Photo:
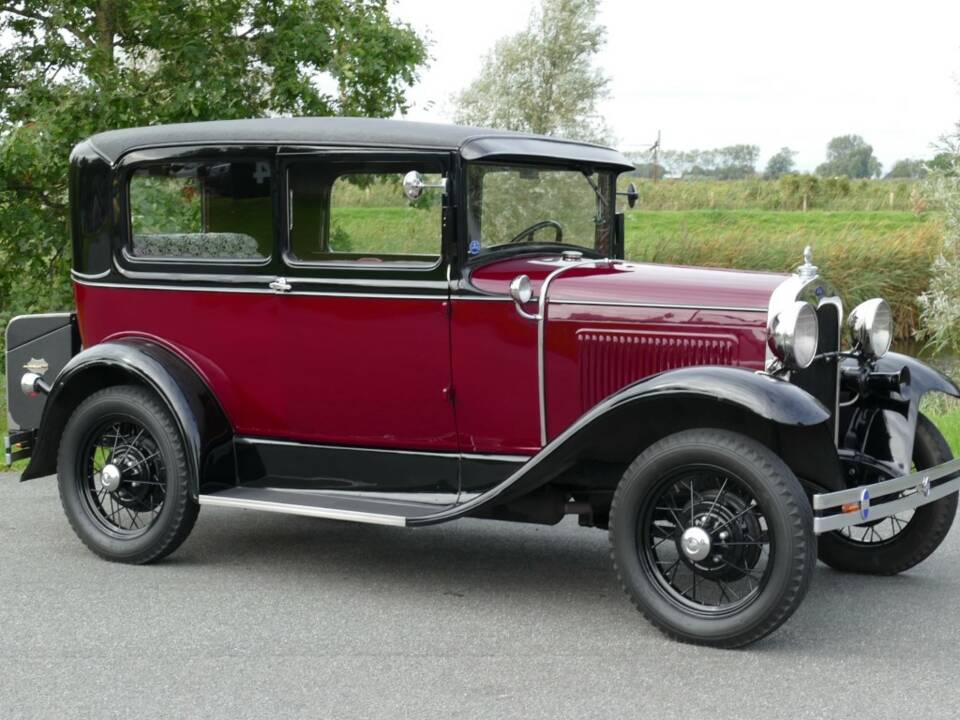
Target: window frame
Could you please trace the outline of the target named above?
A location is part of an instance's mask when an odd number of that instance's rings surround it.
[[[453,166],[449,152],[405,150],[371,150],[320,149],[301,153],[294,152],[284,155],[280,165],[281,189],[280,244],[282,261],[286,267],[298,270],[325,270],[352,275],[367,273],[385,273],[396,272],[434,275],[450,263],[450,249],[454,239],[449,218],[456,205],[454,198],[455,186]],[[336,180],[346,175],[379,174],[384,172],[373,172],[368,168],[385,164],[408,165],[436,165],[437,169],[428,171],[443,175],[447,180],[447,188],[440,202],[440,233],[436,258],[428,261],[408,261],[364,262],[352,259],[308,260],[299,259],[293,254],[289,222],[290,196],[290,169],[293,165],[310,163],[328,167],[335,164],[340,166],[330,185],[331,192]],[[379,253],[386,257],[392,253]],[[329,230],[330,215],[327,220]]]
[[[204,146],[180,148],[152,148],[130,152],[118,164],[114,193],[117,198],[121,229],[115,262],[122,274],[128,275],[139,270],[146,274],[152,275],[148,268],[164,268],[156,271],[159,278],[167,274],[207,272],[225,276],[234,276],[261,273],[267,275],[277,262],[278,184],[275,147],[218,147]],[[144,257],[133,254],[133,229],[131,193],[131,182],[137,171],[145,168],[176,164],[217,164],[245,162],[267,162],[271,171],[270,203],[271,213],[271,234],[267,244],[268,254],[261,258]],[[124,266],[130,269],[124,273]]]

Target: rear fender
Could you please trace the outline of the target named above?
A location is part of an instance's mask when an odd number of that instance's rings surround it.
[[[89,395],[110,385],[131,384],[145,386],[157,394],[175,419],[186,446],[191,478],[191,494],[196,498],[202,484],[205,489],[235,485],[236,473],[232,427],[214,394],[191,365],[171,350],[152,341],[138,338],[130,338],[99,344],[74,356],[56,377],[47,399],[30,463],[21,480],[27,480],[55,473],[60,439],[68,419],[76,407]]]
[[[827,408],[801,388],[766,375],[729,367],[696,367],[665,372],[630,385],[595,406],[503,482],[460,506],[409,524],[428,524],[445,521],[461,515],[477,514],[530,493],[587,460],[624,466],[655,441],[673,433],[697,427],[733,430],[757,439],[777,453],[812,491],[845,489]]]

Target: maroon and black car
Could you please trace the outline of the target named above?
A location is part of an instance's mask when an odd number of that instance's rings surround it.
[[[817,557],[839,570],[881,574],[899,573],[926,558],[944,539],[955,515],[960,468],[936,427],[919,412],[919,400],[930,390],[960,396],[954,382],[913,358],[889,352],[892,322],[884,300],[868,300],[845,317],[839,294],[806,258],[793,275],[641,264],[624,260],[624,215],[618,212],[617,176],[633,166],[613,149],[552,138],[472,128],[379,120],[301,118],[201,123],[104,132],[77,145],[72,156],[70,191],[76,312],[15,318],[7,329],[7,366],[12,382],[7,460],[31,457],[23,480],[57,473],[64,512],[82,542],[104,558],[133,564],[159,560],[186,539],[203,504],[414,528],[469,517],[552,524],[573,513],[584,526],[609,529],[615,568],[633,602],[657,627],[676,639],[718,646],[741,646],[769,634],[792,614],[807,590]]]

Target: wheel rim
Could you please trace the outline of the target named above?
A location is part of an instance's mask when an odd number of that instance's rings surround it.
[[[637,547],[643,571],[662,595],[673,604],[685,611],[709,616],[728,615],[738,612],[755,601],[768,581],[772,568],[773,540],[764,511],[747,485],[737,476],[723,469],[710,466],[687,466],[673,472],[658,482],[652,494],[653,502],[648,503],[638,518]]]
[[[145,534],[157,520],[165,505],[167,490],[167,474],[159,444],[146,427],[138,420],[128,417],[113,417],[98,424],[87,436],[78,459],[77,486],[85,512],[107,534],[124,539],[130,539]]]

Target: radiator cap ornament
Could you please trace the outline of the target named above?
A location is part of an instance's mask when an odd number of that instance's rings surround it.
[[[818,275],[818,267],[813,264],[813,252],[811,246],[806,246],[803,252],[803,264],[797,268],[797,275],[803,280],[812,280]]]

